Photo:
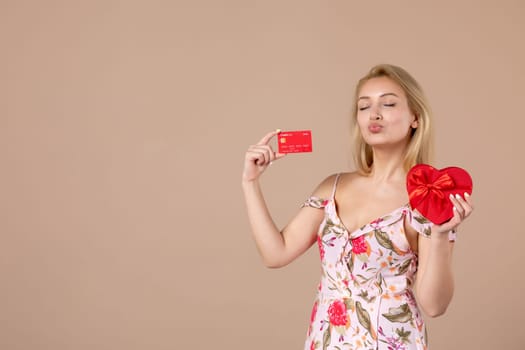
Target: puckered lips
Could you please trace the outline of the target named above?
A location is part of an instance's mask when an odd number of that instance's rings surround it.
[[[380,133],[382,131],[383,127],[384,126],[379,123],[370,123],[368,126],[368,131],[374,134]]]

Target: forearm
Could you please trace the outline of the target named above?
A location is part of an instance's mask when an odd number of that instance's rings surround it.
[[[259,182],[256,180],[254,181],[243,181],[242,184],[248,216],[252,232],[259,252],[262,258],[264,264],[268,267],[278,267],[282,265],[281,259],[284,255],[285,243],[281,233],[275,224],[269,212],[262,193]]]
[[[452,299],[454,290],[454,282],[452,266],[452,247],[453,243],[449,242],[447,234],[436,232],[432,232],[430,245],[428,255],[425,262],[424,274],[419,276],[417,286],[418,298],[423,309],[429,316],[435,317],[444,313]]]

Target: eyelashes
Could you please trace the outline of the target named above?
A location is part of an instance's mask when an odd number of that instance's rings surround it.
[[[365,106],[361,107],[358,107],[359,111],[363,111],[369,108],[371,106]],[[384,107],[393,107],[397,104],[395,103],[392,103],[388,104],[383,104]]]

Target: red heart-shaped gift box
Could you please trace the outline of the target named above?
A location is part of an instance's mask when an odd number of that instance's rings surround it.
[[[427,164],[417,164],[408,171],[407,178],[407,189],[409,196],[409,200],[411,208],[417,210],[426,218],[435,224],[441,224],[447,221],[453,217],[453,204],[448,196],[451,194],[460,194],[463,198],[466,191],[470,196],[472,192],[473,185],[471,176],[464,169],[457,167],[449,167],[441,169],[437,169]]]

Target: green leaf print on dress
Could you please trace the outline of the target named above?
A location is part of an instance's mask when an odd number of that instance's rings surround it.
[[[389,312],[388,313],[384,313],[383,316],[392,322],[397,322],[404,323],[408,322],[412,320],[412,313],[410,309],[409,308],[408,304],[402,304],[401,306],[397,307],[389,308]]]
[[[378,229],[376,229],[375,232],[375,236],[378,243],[385,248],[389,249],[390,250],[394,250],[394,246],[387,233],[382,231]]]
[[[359,301],[357,301],[356,304],[356,308],[358,320],[361,325],[371,334],[373,339],[376,339],[375,330],[374,332],[373,328],[371,324],[370,317],[369,313],[363,307]]]

